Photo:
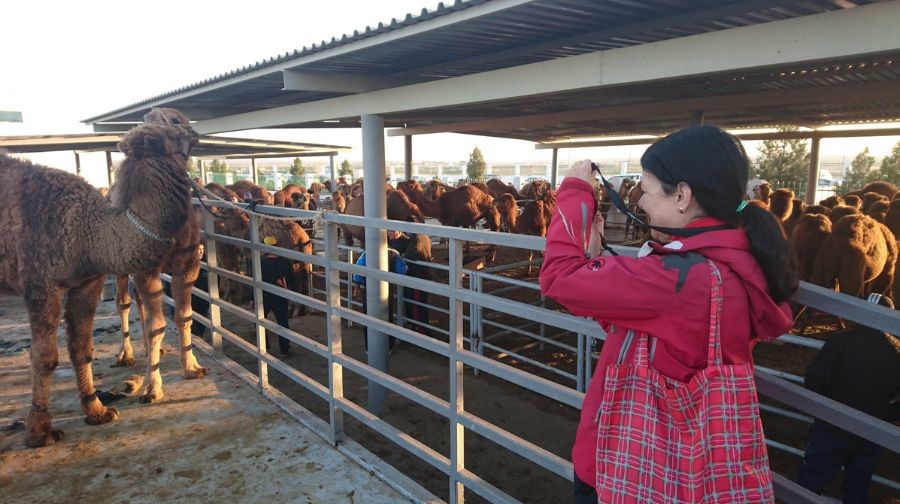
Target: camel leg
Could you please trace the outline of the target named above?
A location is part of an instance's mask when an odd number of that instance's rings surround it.
[[[160,350],[166,327],[162,312],[162,298],[163,288],[158,269],[148,272],[143,272],[134,275],[134,280],[140,300],[139,304],[142,320],[143,335],[147,356],[147,370],[144,384],[146,388],[140,399],[141,403],[149,403],[163,398],[162,381],[159,369],[160,363]]]
[[[100,275],[86,281],[80,285],[69,290],[66,299],[64,314],[67,330],[69,356],[74,369],[86,423],[93,425],[104,424],[118,418],[118,411],[114,408],[104,406],[98,398],[93,383],[92,365],[93,357],[93,325],[96,309],[102,292],[104,277]]]
[[[175,322],[179,336],[180,343],[179,354],[183,377],[187,379],[201,378],[207,374],[208,369],[199,365],[192,351],[191,330],[192,321],[191,290],[195,281],[199,274],[199,261],[195,264],[190,265],[184,274],[177,274],[172,276],[171,289],[175,306]]]
[[[122,344],[115,363],[113,367],[124,366],[130,366],[134,364],[135,360],[133,350],[130,339],[130,322],[129,317],[131,306],[131,298],[128,289],[128,275],[118,275],[116,278],[116,303],[120,318],[122,334]]]
[[[26,286],[24,298],[28,311],[32,334],[31,359],[32,387],[32,406],[26,418],[26,433],[25,444],[29,447],[41,447],[51,445],[63,438],[63,431],[52,429],[48,406],[52,373],[58,365],[57,328],[61,312],[60,295],[57,288],[46,285]]]

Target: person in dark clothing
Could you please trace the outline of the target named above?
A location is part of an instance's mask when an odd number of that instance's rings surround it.
[[[808,367],[805,378],[806,388],[888,422],[893,420],[891,402],[900,391],[900,338],[869,327],[861,327],[832,335]],[[841,488],[844,503],[868,503],[868,488],[881,452],[882,447],[816,418],[810,429],[804,460],[799,472],[799,483],[812,492],[821,493],[824,487],[843,466],[844,476]],[[870,301],[893,307],[889,299],[876,294],[870,297]]]
[[[402,274],[406,274],[408,269],[406,264],[400,254],[395,248],[388,247],[388,268],[390,272]],[[357,294],[361,294],[362,304],[362,311],[366,312],[367,308],[366,289],[366,279],[363,275],[355,274],[351,276],[354,287],[354,298]],[[389,293],[389,306],[388,313],[389,321],[393,323],[395,320],[396,305],[395,296]],[[355,263],[359,266],[366,266],[366,253],[364,250]],[[367,327],[363,325],[363,332],[365,348],[368,349],[367,331]],[[396,343],[396,338],[392,336],[389,339],[389,347],[392,351]],[[396,231],[388,231],[389,239],[397,239],[398,236]]]
[[[286,289],[298,290],[293,269],[292,262],[288,259],[272,253],[266,253],[261,256],[261,273],[263,281]],[[269,311],[273,312],[277,323],[283,327],[289,328],[289,304],[288,300],[276,294],[263,291],[263,305],[264,317],[268,317]],[[281,357],[285,357],[289,354],[290,342],[287,338],[279,335],[278,340]],[[263,241],[268,245],[273,246],[277,244],[277,239],[273,236],[266,236]]]
[[[409,328],[424,335],[431,336],[431,331],[427,325],[431,318],[427,307],[428,299],[428,292],[404,286],[403,290],[404,304],[404,313],[409,323]],[[409,235],[397,232],[392,240],[389,236],[388,245],[394,249],[400,251],[403,258],[409,261],[432,262],[431,241],[428,236],[417,234]],[[431,280],[432,276],[431,268],[423,265],[408,263],[408,271],[406,275],[417,278]]]
[[[203,316],[208,318],[210,302],[195,295],[191,295],[191,303],[192,311]],[[194,286],[203,291],[208,293],[208,274],[207,270],[201,267],[197,278],[195,281]],[[191,331],[192,335],[202,337],[206,328],[204,325],[194,321],[191,326]],[[207,262],[205,246],[201,243],[198,252],[200,254],[202,262]]]

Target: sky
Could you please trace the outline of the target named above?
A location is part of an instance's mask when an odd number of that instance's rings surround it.
[[[0,74],[0,110],[22,111],[24,123],[0,123],[0,136],[91,132],[80,121],[268,58],[384,22],[438,6],[436,1],[410,0],[367,0],[295,1],[255,0],[249,3],[200,0],[157,0],[151,3],[98,0],[7,0],[4,4],[4,21],[0,36],[4,59]],[[550,162],[550,150],[535,151],[533,143],[454,134],[433,134],[413,137],[415,160],[465,161],[474,147],[479,146],[488,162]],[[352,161],[361,159],[361,133],[357,130],[255,130],[239,132],[236,136],[346,145],[354,148],[346,157]],[[900,138],[823,140],[823,155],[841,155],[851,158],[868,145],[876,157],[885,155]],[[560,150],[561,166],[586,157],[638,160],[644,147]],[[35,161],[74,171],[73,154],[37,155]],[[403,138],[386,138],[386,160],[403,160]],[[84,155],[81,162],[86,168],[98,163],[105,167],[104,156]]]

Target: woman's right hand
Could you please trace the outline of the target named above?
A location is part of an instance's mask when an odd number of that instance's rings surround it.
[[[565,174],[565,177],[572,177],[580,179],[592,184],[595,179],[591,167],[591,159],[585,159],[575,163],[569,168]]]

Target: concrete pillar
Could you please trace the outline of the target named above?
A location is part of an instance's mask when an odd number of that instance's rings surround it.
[[[74,156],[75,160],[75,171],[76,175],[81,176],[81,168],[80,155],[77,151],[73,151]]]
[[[558,148],[553,148],[552,151],[551,172],[550,176],[551,180],[551,189],[557,189],[558,167]]]
[[[257,167],[256,162],[256,158],[251,157],[251,178],[254,184],[260,185],[259,184],[259,180]],[[280,188],[275,188],[278,189]]]
[[[330,154],[329,157],[329,172],[331,188],[332,192],[337,190],[335,173],[334,154]]]
[[[362,129],[364,208],[364,217],[386,220],[385,165],[384,124],[383,117],[376,115],[362,115]],[[387,272],[387,246],[386,231],[366,226],[365,233],[366,265]],[[388,320],[388,284],[369,277],[366,280],[366,289],[367,315],[380,320]],[[367,332],[368,347],[367,360],[369,366],[387,373],[389,356],[388,337],[383,333],[370,328]],[[368,395],[367,410],[376,415],[382,415],[387,412],[388,400],[387,389],[371,380],[368,385]]]
[[[197,159],[198,166],[200,174],[201,184],[205,186],[207,183],[207,175],[206,168],[203,162],[203,160],[199,159]]]
[[[816,193],[818,185],[819,173],[819,168],[820,138],[816,136],[811,139],[810,161],[808,177],[805,201],[808,205],[816,204]]]
[[[108,180],[108,186],[106,186],[111,188],[114,181],[113,170],[112,171],[113,166],[112,159],[110,150],[105,152],[106,157],[106,161]]]
[[[404,135],[404,180],[410,180],[412,177],[412,135]]]

